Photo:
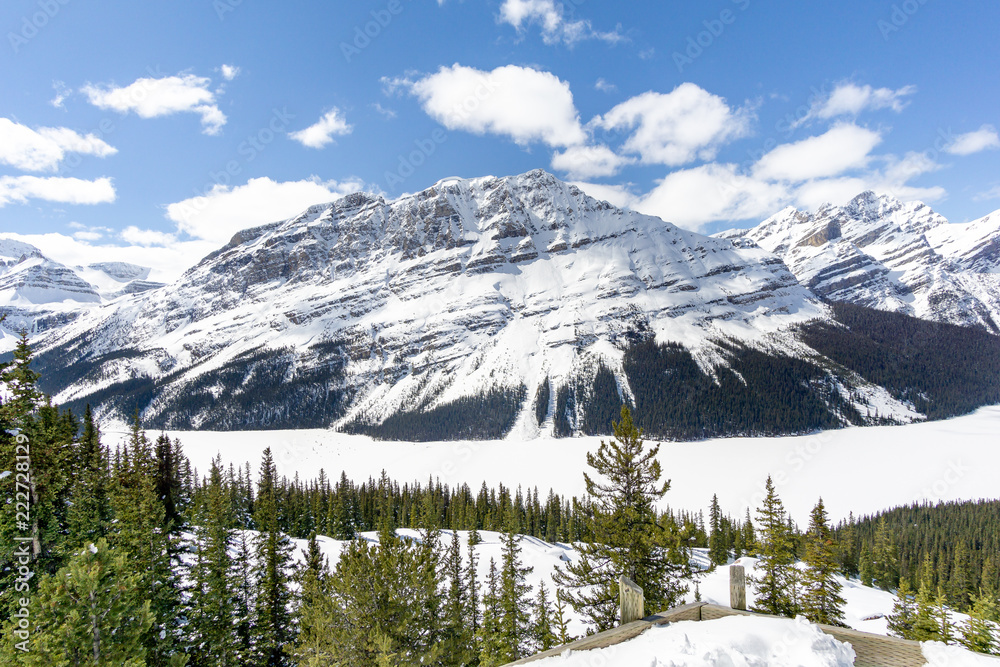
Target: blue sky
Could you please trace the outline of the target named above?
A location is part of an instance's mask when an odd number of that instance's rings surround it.
[[[70,263],[126,257],[175,272],[226,241],[238,229],[293,215],[305,207],[360,188],[393,196],[425,188],[446,176],[506,175],[543,167],[598,196],[706,232],[759,221],[787,205],[813,209],[824,202],[843,203],[866,188],[927,202],[954,222],[971,221],[1000,207],[1000,79],[996,74],[1000,7],[995,3],[947,3],[937,0],[765,3],[759,0],[615,2],[596,0],[380,0],[373,2],[226,0],[143,2],[64,0],[4,0],[0,16],[0,232],[17,233]]]

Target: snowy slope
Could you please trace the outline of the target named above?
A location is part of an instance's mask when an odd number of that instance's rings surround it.
[[[1000,334],[1000,214],[996,213],[971,223],[956,226],[920,202],[903,203],[890,196],[865,192],[843,207],[825,206],[812,214],[788,207],[752,229],[726,231],[717,236],[746,238],[781,257],[802,284],[823,297],[955,324],[979,327]]]
[[[797,323],[826,316],[824,309],[775,256],[759,248],[694,234],[659,219],[615,208],[541,171],[516,176],[449,181],[393,201],[361,193],[309,209],[287,221],[241,232],[169,287],[93,310],[65,330],[40,341],[41,350],[57,350],[63,368],[85,358],[95,368],[58,391],[57,401],[84,399],[119,382],[136,378],[165,379],[143,417],[168,421],[193,394],[210,403],[232,387],[217,377],[248,377],[254,373],[247,360],[282,354],[292,360],[285,375],[319,372],[326,391],[344,396],[338,407],[340,424],[353,419],[378,423],[395,412],[432,407],[492,389],[525,387],[530,397],[547,376],[556,387],[601,362],[619,369],[622,345],[638,333],[701,348],[709,338],[725,336],[782,347],[781,333]],[[523,436],[538,428],[524,418],[516,431]],[[100,355],[124,352],[104,364]]]

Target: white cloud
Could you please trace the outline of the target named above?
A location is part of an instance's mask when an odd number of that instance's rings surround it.
[[[638,211],[659,217],[682,226],[697,230],[712,222],[722,220],[738,220],[767,217],[789,203],[789,194],[785,186],[738,173],[737,165],[713,163],[670,173],[651,191],[633,206]]]
[[[90,239],[78,238],[60,233],[26,234],[2,233],[0,238],[10,238],[29,243],[41,249],[44,255],[67,266],[84,266],[98,262],[122,261],[152,268],[149,280],[164,282],[171,282],[202,258],[217,248],[216,244],[204,241],[176,242],[168,246],[148,246],[103,244],[97,245],[90,243]]]
[[[220,244],[228,242],[234,234],[240,230],[287,219],[301,212],[311,205],[333,201],[344,195],[362,190],[360,181],[324,182],[315,178],[298,181],[278,182],[264,177],[251,179],[244,185],[235,187],[216,185],[205,195],[167,205],[166,216],[177,224],[178,230],[197,238]]]
[[[116,194],[110,178],[105,177],[94,180],[86,180],[75,178],[23,176],[12,177],[3,175],[0,179],[0,208],[11,202],[25,203],[30,199],[39,199],[54,202],[73,204],[92,204],[109,203],[115,201]]]
[[[520,145],[541,141],[551,146],[566,147],[585,143],[586,135],[580,123],[569,84],[550,73],[513,65],[503,66],[488,72],[454,64],[418,80],[383,80],[389,91],[402,86],[418,98],[425,112],[448,129],[469,131],[478,134],[490,133],[508,136]]]
[[[882,140],[879,133],[851,124],[840,124],[823,134],[792,143],[779,146],[763,156],[754,167],[754,175],[758,178],[769,180],[801,181],[838,175],[848,170],[867,166],[871,150]]]
[[[551,165],[554,170],[565,172],[571,179],[586,179],[613,176],[624,166],[634,161],[620,156],[605,145],[596,146],[574,146],[553,155]]]
[[[120,232],[120,238],[131,245],[150,246],[167,246],[172,244],[176,241],[176,237],[172,234],[160,231],[148,229],[141,229],[136,226],[128,226]]]
[[[625,40],[619,29],[612,32],[598,32],[593,29],[590,22],[585,20],[571,20],[567,18],[564,6],[554,0],[505,0],[500,10],[499,20],[512,26],[520,33],[529,25],[538,25],[541,30],[543,41],[549,45],[561,43],[571,46],[582,40],[597,39],[612,43]]]
[[[388,120],[394,119],[397,115],[395,111],[391,109],[384,107],[379,103],[375,103],[373,107],[378,113]]]
[[[346,122],[339,109],[335,107],[320,118],[315,124],[302,130],[289,133],[289,137],[309,148],[320,149],[329,144],[334,142],[333,135],[349,135],[354,128]]]
[[[61,81],[53,81],[53,88],[56,93],[54,98],[49,103],[56,108],[64,109],[64,100],[73,92]]]
[[[71,129],[60,127],[43,127],[35,130],[5,118],[0,118],[0,162],[27,171],[55,171],[67,153],[87,154],[103,157],[115,154],[117,150],[93,134],[81,135]]]
[[[188,74],[158,78],[141,78],[125,87],[87,85],[80,90],[87,96],[90,103],[99,108],[112,110],[122,113],[134,112],[142,118],[152,118],[186,112],[200,114],[204,133],[210,135],[218,134],[227,121],[226,117],[217,106],[215,93],[210,90],[211,79]]]
[[[713,160],[720,147],[729,141],[749,134],[753,115],[748,109],[731,109],[723,98],[712,94],[692,83],[683,83],[668,94],[648,92],[632,98],[616,106],[602,117],[595,118],[590,124],[608,130],[634,130],[622,146],[625,152],[638,154],[644,163],[677,166],[697,160]]]
[[[239,75],[241,71],[241,67],[225,64],[220,66],[220,71],[223,77],[227,81],[232,81]]]
[[[944,149],[948,153],[965,156],[988,149],[995,149],[1000,148],[1000,139],[995,128],[990,125],[983,125],[978,130],[959,135]]]
[[[816,98],[807,114],[793,125],[797,126],[816,118],[827,120],[844,115],[856,116],[866,110],[876,110],[888,108],[898,113],[902,111],[909,102],[904,98],[914,94],[917,90],[915,86],[910,85],[894,90],[885,87],[876,89],[869,85],[860,86],[851,82],[841,82],[828,96]]]
[[[576,186],[588,195],[602,201],[606,201],[619,208],[632,208],[639,199],[637,195],[630,190],[628,186],[622,185],[616,185],[598,184],[586,182],[572,182],[571,184]]]
[[[595,83],[595,89],[602,92],[611,93],[617,91],[617,86],[609,82],[602,78],[599,78]]]
[[[998,185],[993,187],[974,196],[973,199],[977,201],[982,201],[994,199],[1000,199],[1000,185]]]

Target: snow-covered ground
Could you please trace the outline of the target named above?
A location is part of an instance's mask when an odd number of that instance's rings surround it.
[[[738,517],[761,503],[766,476],[773,476],[779,495],[794,518],[804,527],[813,504],[822,496],[832,520],[874,512],[910,502],[1000,497],[1000,436],[1000,405],[950,420],[884,427],[856,427],[784,438],[726,438],[695,442],[663,442],[659,456],[666,477],[673,481],[664,502],[675,508],[706,509],[715,492],[724,511]],[[552,487],[557,493],[582,495],[586,453],[597,449],[601,438],[587,438],[419,443],[385,442],[323,430],[241,432],[172,432],[198,470],[205,472],[215,454],[238,465],[248,461],[256,472],[264,448],[271,447],[280,474],[313,478],[322,467],[330,477],[345,471],[355,482],[378,476],[382,470],[399,481],[425,481],[431,476],[453,485],[467,482],[475,491],[481,484],[536,487],[544,494]],[[125,436],[123,427],[108,424],[104,441],[113,447]]]

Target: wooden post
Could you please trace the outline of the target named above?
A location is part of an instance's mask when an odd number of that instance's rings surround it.
[[[744,567],[740,565],[730,565],[730,588],[731,606],[733,609],[746,610],[746,580]]]
[[[619,582],[620,600],[619,615],[620,625],[624,625],[631,622],[644,618],[644,590],[630,579],[624,576],[619,576]]]

